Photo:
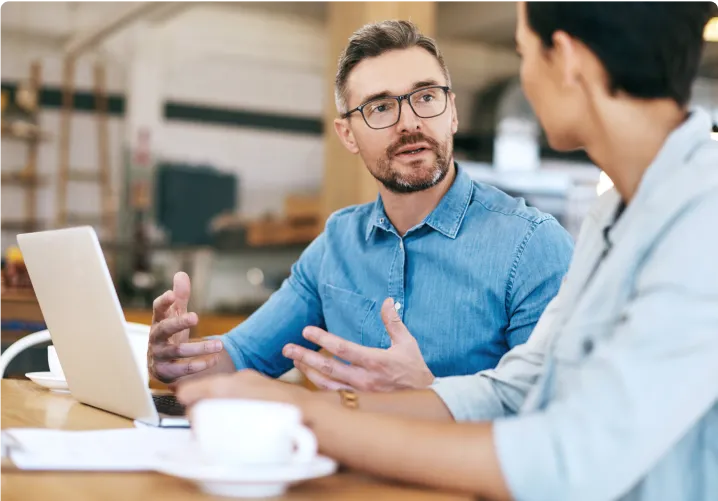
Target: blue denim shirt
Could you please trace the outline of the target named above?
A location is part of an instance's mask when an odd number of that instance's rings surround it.
[[[380,196],[374,203],[345,208],[331,215],[322,234],[305,250],[278,291],[247,320],[220,338],[238,369],[249,368],[277,377],[293,366],[280,350],[289,342],[318,349],[300,335],[305,326],[318,326],[353,342],[372,347],[390,348],[390,339],[380,317],[381,304],[389,296],[400,305],[398,312],[417,341],[428,366],[435,376],[463,375],[494,367],[506,351],[526,341],[548,302],[556,295],[572,254],[572,239],[551,215],[547,215],[492,187],[473,182],[459,166],[454,182],[435,209],[420,223],[401,237],[386,216]]]
[[[437,379],[433,387],[457,420],[494,421],[493,438],[502,471],[514,499],[530,501],[612,500],[631,501],[718,501],[718,255],[718,142],[710,140],[711,120],[707,113],[696,109],[688,120],[671,134],[643,177],[636,193],[618,220],[614,219],[622,200],[614,189],[603,195],[585,219],[565,283],[540,320],[529,341],[508,353],[495,369],[468,376]]]

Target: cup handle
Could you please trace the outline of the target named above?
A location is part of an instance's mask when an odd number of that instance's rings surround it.
[[[314,434],[310,429],[303,425],[299,425],[294,432],[294,438],[296,449],[292,458],[292,463],[304,463],[309,462],[316,457],[318,450],[318,446],[316,438]]]

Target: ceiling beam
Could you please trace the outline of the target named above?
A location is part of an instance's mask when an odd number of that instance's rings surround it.
[[[111,35],[124,28],[133,22],[158,10],[168,8],[168,2],[141,2],[130,4],[118,15],[108,19],[91,28],[71,37],[69,41],[63,46],[63,51],[67,57],[73,58],[78,56],[83,52],[96,46]],[[169,2],[169,4],[175,4],[181,2]]]
[[[186,1],[177,1],[173,2],[160,2],[161,6],[147,15],[147,20],[153,23],[164,23],[170,20],[189,8],[197,6],[199,4],[204,4],[204,2]]]
[[[2,43],[13,42],[20,44],[32,44],[51,48],[55,48],[66,43],[69,37],[68,35],[58,34],[50,34],[37,30],[30,30],[19,28],[15,26],[9,27],[2,27]]]

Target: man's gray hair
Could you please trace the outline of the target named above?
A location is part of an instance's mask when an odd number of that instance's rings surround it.
[[[412,22],[400,20],[389,20],[366,25],[358,30],[349,38],[349,42],[340,57],[335,82],[335,99],[337,110],[341,113],[347,112],[347,91],[346,86],[349,75],[355,66],[365,59],[379,56],[391,50],[406,49],[414,47],[421,47],[435,57],[439,64],[449,86],[451,85],[449,73],[441,53],[436,43],[433,39],[422,34]]]

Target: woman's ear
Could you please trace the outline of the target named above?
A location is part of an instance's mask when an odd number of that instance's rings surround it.
[[[556,31],[553,35],[553,40],[554,46],[552,50],[555,64],[559,64],[561,73],[562,86],[567,87],[571,87],[578,84],[580,79],[580,63],[574,40],[566,33],[560,31]]]

